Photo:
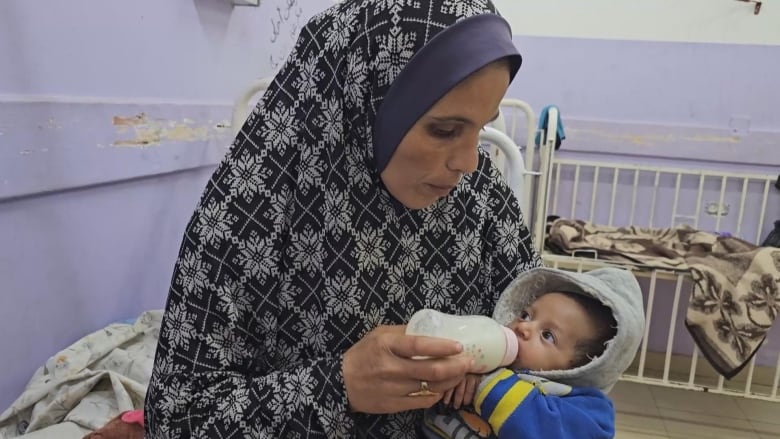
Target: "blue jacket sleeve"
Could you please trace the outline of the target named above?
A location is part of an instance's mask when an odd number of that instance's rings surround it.
[[[494,433],[499,439],[527,439],[536,438],[557,439],[597,439],[614,437],[614,409],[610,400],[599,390],[591,388],[574,388],[537,378],[534,382],[527,381],[511,371],[504,369],[495,374],[480,385],[474,404],[476,412],[491,425]]]

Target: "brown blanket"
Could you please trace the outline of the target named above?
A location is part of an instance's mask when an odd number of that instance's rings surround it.
[[[573,255],[584,255],[645,267],[690,271],[694,283],[686,318],[686,325],[700,350],[717,371],[727,378],[733,377],[745,366],[760,346],[780,309],[780,248],[758,247],[740,239],[699,231],[686,226],[664,229],[600,226],[574,220],[558,219],[551,224],[547,243],[550,249],[558,253]]]

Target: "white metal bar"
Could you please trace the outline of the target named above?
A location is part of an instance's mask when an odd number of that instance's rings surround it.
[[[755,243],[757,244],[761,242],[761,235],[763,227],[763,223],[766,212],[766,207],[768,199],[768,193],[770,184],[770,180],[766,179],[764,187],[763,197],[761,211],[758,217],[759,221]]]
[[[721,225],[721,220],[723,216],[723,209],[725,208],[724,203],[725,197],[725,193],[727,181],[727,177],[724,175],[721,179],[721,187],[719,199],[719,203],[717,207],[716,223],[715,232],[721,232],[720,223]]]
[[[647,349],[649,334],[651,323],[657,275],[657,271],[653,271],[651,275],[649,292],[647,306],[645,327],[640,354],[638,376],[643,378],[644,374],[644,369],[647,353]]]
[[[775,398],[777,397],[778,389],[778,385],[780,381],[780,354],[778,354],[778,360],[776,365],[775,374],[773,381],[771,397]]]
[[[558,197],[560,185],[561,169],[561,165],[555,166],[555,187],[554,185],[555,192],[553,193],[552,210],[554,212],[556,212],[558,208]]]
[[[546,237],[546,220],[549,203],[549,190],[552,179],[552,170],[554,166],[554,144],[550,146],[550,142],[544,142],[540,147],[540,183],[536,198],[536,217],[534,226],[535,232],[535,244],[539,253],[543,253],[544,245]]]
[[[663,379],[664,382],[668,382],[670,363],[672,354],[678,308],[682,286],[684,278],[684,274],[678,274],[670,319],[669,331],[664,364]]]
[[[575,214],[576,205],[578,188],[580,171],[580,165],[575,165],[575,174],[574,178],[572,194],[571,207],[569,218],[576,219]]]
[[[546,150],[546,146],[543,143],[540,147],[539,158],[539,171],[541,175],[538,181],[535,199],[534,218],[534,243],[539,253],[543,252],[544,247],[547,211],[546,194],[549,190],[548,179],[548,172],[552,169],[552,165],[548,161],[549,158]]]
[[[772,398],[777,398],[777,387],[779,383],[780,385],[780,354],[777,354],[777,363],[775,366],[775,378],[772,382]]]
[[[503,121],[505,125],[505,129],[503,131],[514,141],[516,138],[516,129],[517,113],[513,110],[509,112],[509,118],[505,117],[506,113],[505,111],[500,111],[499,117],[504,119]]]
[[[559,122],[559,114],[556,107],[551,107],[548,112],[544,131],[542,134],[541,138],[545,140],[543,143],[549,156],[549,169],[552,169],[553,165],[553,158],[556,146],[557,133],[557,129]],[[549,171],[546,171],[547,176],[545,180],[546,182],[544,192],[544,207],[546,213],[549,201],[549,188],[552,176]],[[544,221],[541,225],[541,233],[544,234],[545,230],[546,217],[541,219]],[[541,244],[540,252],[543,251],[543,240]]]
[[[634,169],[634,178],[632,192],[632,199],[630,213],[629,225],[634,225],[635,212],[637,197],[637,193],[639,174],[639,168]]]
[[[537,128],[536,123],[536,117],[533,109],[529,104],[522,100],[505,98],[502,101],[501,105],[519,109],[524,113],[526,121],[526,140],[524,161],[531,171],[534,166],[535,142],[535,136]],[[526,176],[524,197],[528,201],[530,207],[534,198],[533,184],[535,176],[530,174]],[[530,211],[527,213],[530,218]],[[539,180],[541,186],[541,177]],[[546,213],[541,214],[546,216]]]
[[[719,375],[717,390],[722,391],[723,391],[724,383],[724,377],[721,375]]]
[[[680,189],[681,179],[682,173],[677,173],[675,188],[674,199],[672,206],[672,213],[670,223],[670,227],[675,227],[676,223],[678,204]]]
[[[702,204],[703,193],[703,189],[705,177],[704,173],[699,173],[699,185],[697,194],[697,198],[694,217],[695,217],[693,227],[698,229],[699,222]]]
[[[619,163],[606,163],[602,161],[596,161],[573,159],[560,159],[556,162],[573,165],[578,164],[585,166],[597,166],[615,168],[619,168],[629,170],[636,170],[653,172],[660,171],[671,174],[676,173],[681,173],[684,175],[697,175],[702,174],[709,177],[715,177],[720,178],[724,176],[731,178],[747,178],[763,180],[769,179],[773,182],[777,175],[751,173],[728,172],[705,170],[694,170],[681,168],[677,168],[654,166],[630,165]]]
[[[625,381],[662,386],[664,387],[677,388],[687,390],[691,390],[716,394],[741,397],[746,397],[752,399],[776,402],[780,402],[776,399],[768,395],[754,393],[746,396],[740,391],[737,391],[729,389],[714,389],[707,386],[697,385],[693,387],[689,387],[686,383],[671,381],[668,383],[664,383],[659,379],[644,377],[642,378],[629,375],[624,375],[621,379]]]
[[[524,213],[529,222],[527,226],[534,231],[535,241],[541,251],[541,241],[536,232],[540,226],[543,233],[545,225],[543,219],[541,225],[537,224],[540,217],[546,216],[546,212],[538,206],[540,196],[533,196],[542,188],[548,187],[543,182],[544,174],[537,180],[537,174],[533,173],[534,164],[536,124],[535,113],[529,104],[521,100],[505,98],[501,102],[501,106],[508,110],[499,112],[499,117],[493,125],[508,134],[514,143],[517,134],[518,118],[518,110],[523,111],[526,122],[526,129],[525,154],[523,161],[531,172],[527,172],[523,177],[523,191],[522,198],[525,202],[526,209]],[[510,113],[510,124],[507,128],[505,115],[506,111]],[[544,159],[540,159],[540,171],[544,173]]]
[[[512,128],[512,121],[514,118],[514,111],[509,111],[505,109],[503,103],[499,106],[498,117],[486,125],[498,129],[506,134],[514,140],[514,132]]]
[[[696,372],[699,353],[698,347],[695,343],[692,355],[691,366],[689,373],[688,385],[692,386],[694,385],[695,375]]]
[[[530,211],[530,200],[525,198],[524,181],[525,175],[530,172],[526,169],[523,157],[518,147],[510,137],[502,131],[492,127],[486,126],[480,132],[479,136],[480,140],[488,142],[498,148],[501,153],[502,161],[507,163],[507,170],[504,174],[505,180],[515,195],[524,213]],[[503,165],[501,165],[500,169],[503,169]]]
[[[615,167],[613,174],[612,189],[609,214],[608,222],[608,226],[613,226],[613,218],[615,202],[617,191],[618,176],[620,169]]]
[[[589,218],[589,222],[592,223],[594,222],[595,205],[597,193],[598,185],[598,180],[600,167],[596,166],[594,170],[593,186],[591,196],[590,209]]]
[[[756,355],[753,355],[749,367],[748,374],[745,386],[744,393],[747,396],[751,394],[751,389],[756,361]]]
[[[653,228],[653,221],[654,217],[658,191],[659,186],[660,170],[656,170],[655,175],[653,192],[651,204],[651,208],[648,227]]]
[[[745,205],[747,196],[747,191],[749,184],[749,179],[744,177],[742,187],[742,192],[740,200],[740,206],[738,216],[737,226],[736,231],[736,237],[742,237],[741,232],[742,225],[744,216]]]
[[[537,128],[536,123],[536,117],[533,109],[527,102],[516,99],[506,98],[501,101],[501,105],[515,109],[520,109],[524,114],[526,121],[527,130],[526,133],[526,152],[525,163],[533,163],[533,154],[535,142],[535,136]],[[513,116],[515,113],[513,110]]]

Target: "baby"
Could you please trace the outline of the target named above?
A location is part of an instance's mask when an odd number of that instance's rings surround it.
[[[547,268],[538,268],[522,274],[503,292],[494,312],[494,319],[512,329],[518,337],[518,354],[510,369],[501,368],[486,376],[470,376],[455,389],[444,395],[443,405],[427,410],[422,428],[423,437],[434,438],[614,438],[614,409],[606,394],[631,362],[639,345],[644,326],[644,316],[641,291],[635,277],[627,271],[615,268],[602,268],[582,274]],[[473,410],[458,408],[473,403]]]

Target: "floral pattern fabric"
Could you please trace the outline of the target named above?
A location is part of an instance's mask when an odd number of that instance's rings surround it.
[[[430,306],[449,313],[490,315],[501,291],[519,272],[540,265],[515,198],[485,153],[480,152],[478,170],[464,178],[451,194],[423,210],[408,210],[398,205],[384,188],[373,166],[372,129],[377,111],[392,82],[411,57],[444,28],[470,15],[496,13],[487,0],[347,0],[314,17],[302,30],[295,48],[242,128],[225,158],[212,177],[185,231],[168,298],[153,373],[145,404],[147,438],[220,437],[306,438],[325,437],[415,438],[422,413],[408,412],[382,416],[365,416],[349,412],[341,369],[343,352],[380,324],[404,324],[417,309]]]

